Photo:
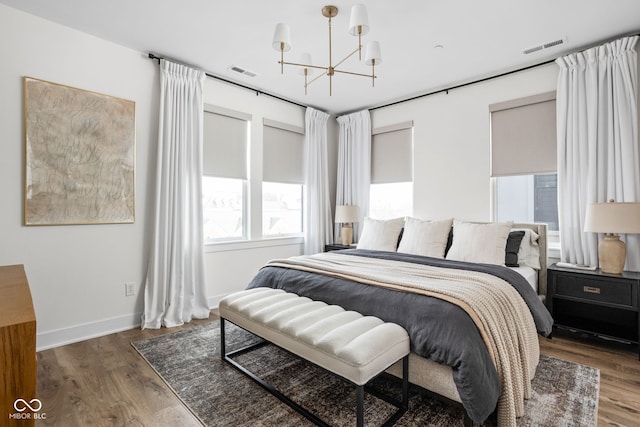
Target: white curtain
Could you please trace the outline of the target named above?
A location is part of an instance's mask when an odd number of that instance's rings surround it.
[[[640,202],[640,181],[637,96],[637,54],[634,49],[639,36],[625,38],[594,48],[560,58],[556,61],[560,68],[557,90],[557,125],[559,222],[562,250],[562,261],[580,264],[596,265],[598,260],[597,248],[598,236],[594,233],[583,233],[586,206],[595,202],[606,202],[609,198],[619,202]],[[640,270],[640,241],[638,235],[627,235],[622,237],[627,242],[627,270]]]
[[[333,229],[331,208],[329,196],[328,169],[327,142],[327,123],[329,115],[323,112],[307,107],[305,117],[305,155],[306,195],[304,199],[306,204],[305,213],[305,254],[311,254],[323,252],[325,244],[333,242]]]
[[[195,318],[207,318],[209,314],[204,277],[204,259],[202,211],[202,183],[203,93],[204,72],[164,60],[160,62],[161,75],[161,89],[158,145],[157,150],[156,195],[153,216],[153,229],[144,297],[143,329],[178,326]]]
[[[360,222],[353,225],[353,238],[356,243],[361,233],[363,217],[368,214],[371,176],[371,125],[370,114],[368,110],[358,112],[338,117],[339,129],[339,138],[337,174],[336,205],[358,205],[360,213]],[[341,224],[335,224],[335,236],[339,235]]]

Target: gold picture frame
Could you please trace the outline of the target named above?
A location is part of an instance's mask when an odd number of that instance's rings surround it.
[[[24,202],[24,225],[108,224],[121,223],[133,223],[135,219],[135,102],[29,77],[24,77],[24,123],[25,145]]]

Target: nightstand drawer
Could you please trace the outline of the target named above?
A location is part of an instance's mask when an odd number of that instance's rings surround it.
[[[634,306],[633,295],[633,283],[621,281],[610,281],[601,279],[597,280],[592,280],[588,278],[581,278],[558,275],[556,285],[556,295],[561,295],[574,297],[601,302],[604,302],[629,306]]]

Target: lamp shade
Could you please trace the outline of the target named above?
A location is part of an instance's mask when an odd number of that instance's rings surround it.
[[[306,65],[313,65],[311,58],[311,55],[308,53],[302,53],[300,57],[300,63]],[[314,68],[304,67],[299,70],[299,74],[304,75],[304,71],[307,70],[307,76],[309,76],[313,74]]]
[[[590,232],[616,234],[640,233],[640,203],[630,202],[611,202],[607,203],[595,203],[587,206],[585,221],[584,232]]]
[[[371,41],[366,44],[365,63],[367,65],[374,65],[374,59],[375,61],[375,65],[379,65],[382,62],[381,53],[379,42],[375,41]]]
[[[336,223],[350,223],[359,222],[359,210],[358,206],[352,205],[336,205],[335,220]]]
[[[369,30],[368,14],[364,4],[357,4],[352,6],[350,18],[349,30],[349,34],[354,36],[358,36],[358,27],[361,26],[361,35],[367,34]]]
[[[283,50],[284,51],[288,51],[291,49],[290,38],[290,29],[288,25],[284,23],[278,23],[275,30],[272,45],[275,50],[279,51]]]

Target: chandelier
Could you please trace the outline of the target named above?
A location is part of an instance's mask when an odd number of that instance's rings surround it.
[[[376,41],[371,41],[366,44],[364,64],[372,67],[370,75],[338,69],[346,61],[357,53],[358,59],[362,61],[362,38],[369,30],[368,17],[366,7],[362,4],[357,4],[352,7],[349,28],[349,34],[358,37],[358,47],[341,60],[335,63],[333,62],[332,41],[332,20],[338,13],[338,7],[329,5],[322,8],[322,15],[328,19],[329,66],[317,66],[311,64],[311,56],[307,53],[303,54],[300,63],[284,61],[284,52],[291,50],[289,25],[282,23],[277,24],[273,40],[273,47],[280,52],[281,56],[279,63],[281,67],[281,74],[284,74],[284,65],[290,65],[301,67],[300,73],[304,75],[304,86],[306,95],[308,86],[325,75],[329,77],[329,95],[332,96],[333,76],[337,73],[366,77],[372,79],[372,87],[375,87],[375,66],[381,64],[380,44]],[[309,80],[314,70],[323,70],[319,75]]]

